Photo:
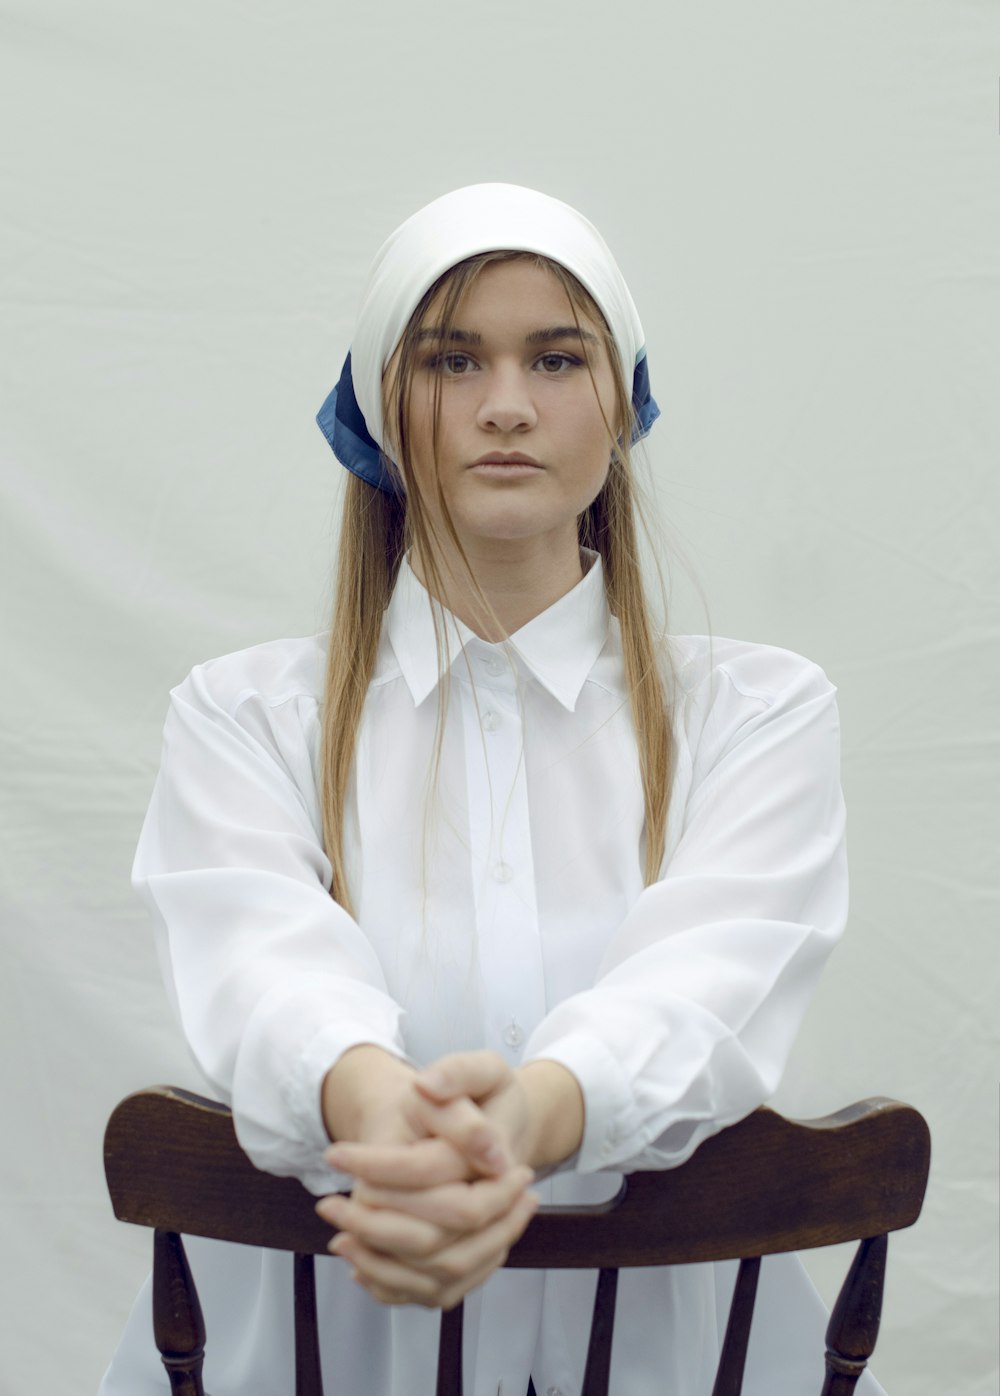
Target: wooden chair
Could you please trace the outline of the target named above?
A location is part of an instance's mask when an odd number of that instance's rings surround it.
[[[918,1111],[887,1099],[870,1099],[818,1120],[793,1122],[764,1107],[705,1142],[687,1163],[673,1170],[629,1174],[614,1199],[594,1206],[541,1208],[509,1255],[507,1266],[535,1268],[598,1268],[599,1275],[582,1396],[607,1396],[618,1268],[739,1259],[740,1264],[713,1396],[739,1396],[761,1256],[860,1240],[827,1329],[826,1376],[821,1396],[849,1396],[872,1353],[878,1331],[888,1232],[912,1225],[919,1215],[926,1185],[930,1148],[928,1127]],[[105,1171],[115,1214],[122,1221],[154,1228],[153,1332],[175,1396],[201,1396],[205,1328],[181,1233],[294,1252],[295,1396],[322,1396],[313,1257],[324,1253],[332,1230],[314,1214],[314,1198],[296,1181],[257,1171],[237,1144],[229,1109],[180,1089],[156,1086],[127,1097],[113,1112],[104,1138]],[[442,1314],[436,1396],[461,1396],[462,1306]]]

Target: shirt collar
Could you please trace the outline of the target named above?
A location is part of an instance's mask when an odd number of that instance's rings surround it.
[[[592,563],[581,581],[561,598],[511,635],[510,648],[526,670],[569,711],[574,711],[581,690],[608,638],[609,616],[600,554],[583,550]],[[404,556],[386,614],[386,628],[391,647],[416,705],[420,704],[439,683],[437,648],[429,595]],[[489,645],[445,607],[437,607],[448,639],[447,661],[452,668],[465,646],[481,654],[491,650],[503,654],[509,647],[505,644]]]

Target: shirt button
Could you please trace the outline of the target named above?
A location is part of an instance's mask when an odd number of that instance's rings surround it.
[[[510,1022],[503,1032],[502,1036],[506,1045],[512,1048],[520,1047],[524,1039],[523,1031],[520,1026],[513,1017]]]
[[[557,1387],[551,1386],[547,1388],[546,1396],[562,1396],[561,1390]]]
[[[508,864],[504,862],[499,862],[494,866],[493,873],[495,880],[501,883],[507,883],[511,881],[514,875],[513,868]]]
[[[493,676],[499,676],[504,670],[506,666],[499,658],[493,656],[489,656],[483,659],[483,665],[487,673]]]
[[[501,720],[497,713],[490,711],[485,711],[482,716],[482,728],[488,732],[494,732],[501,726]]]

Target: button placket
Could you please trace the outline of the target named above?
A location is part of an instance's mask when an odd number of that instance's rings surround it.
[[[522,720],[517,693],[517,677],[506,657],[472,652],[472,677],[476,692],[463,683],[470,835],[480,967],[488,1033],[487,1042],[515,1062],[532,1027],[544,1015],[544,971],[539,933],[526,779],[522,747]]]

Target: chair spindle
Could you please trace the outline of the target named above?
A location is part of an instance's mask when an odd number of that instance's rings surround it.
[[[608,1396],[608,1391],[618,1278],[618,1268],[603,1268],[599,1271],[581,1396]]]
[[[888,1240],[888,1236],[884,1234],[861,1241],[832,1313],[826,1333],[826,1377],[821,1396],[851,1396],[874,1348],[879,1330]]]
[[[314,1257],[310,1254],[295,1253],[293,1263],[295,1359],[295,1396],[323,1396],[317,1314]]]
[[[712,1396],[741,1396],[744,1370],[760,1268],[760,1256],[741,1259],[729,1312],[725,1337],[713,1390]]]
[[[464,1305],[460,1302],[454,1309],[442,1311],[440,1331],[436,1396],[463,1396],[462,1341]]]
[[[202,1377],[206,1331],[197,1291],[180,1234],[156,1228],[154,1232],[153,1296],[153,1318],[154,1338],[169,1379],[172,1396],[204,1396]]]

